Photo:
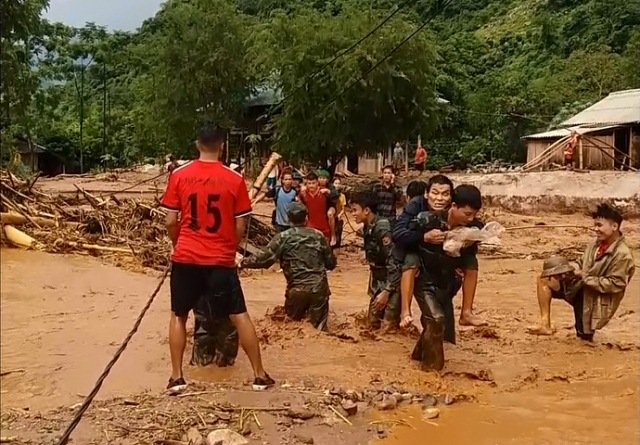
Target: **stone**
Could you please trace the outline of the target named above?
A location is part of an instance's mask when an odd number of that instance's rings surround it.
[[[395,399],[397,403],[399,403],[404,400],[403,395],[399,392],[394,392],[391,396]]]
[[[413,397],[414,396],[410,393],[407,392],[402,394],[402,399],[405,401],[411,401]]]
[[[395,387],[391,385],[387,385],[382,391],[388,394],[392,394],[398,391],[396,389]]]
[[[456,401],[454,396],[450,394],[446,394],[438,397],[438,402],[442,404],[447,406],[452,405]]]
[[[291,427],[293,423],[291,418],[286,417],[281,417],[283,418],[279,418],[276,422],[278,425],[282,425],[286,427]]]
[[[200,433],[197,428],[193,427],[187,431],[186,436],[186,442],[190,445],[203,445],[204,443],[204,439],[202,435]]]
[[[424,395],[422,399],[422,405],[427,408],[436,406],[438,403],[438,399],[432,395]]]
[[[303,434],[296,433],[293,437],[299,442],[304,444],[313,445],[314,441],[313,437],[302,435]]]
[[[397,401],[393,396],[389,396],[385,395],[383,398],[383,400],[379,402],[375,405],[377,409],[382,410],[392,410],[396,408],[397,406]]]
[[[344,390],[341,388],[333,387],[329,392],[329,394],[334,396],[338,396],[342,397],[344,393]]]
[[[308,409],[300,407],[294,407],[288,409],[286,413],[287,416],[294,419],[307,420],[315,417],[316,413]]]
[[[378,425],[376,430],[377,434],[380,439],[383,439],[387,437],[387,433],[383,425]]]
[[[244,423],[243,426],[242,430],[239,432],[244,436],[248,436],[252,434],[253,433],[252,428],[251,422],[248,422],[248,421]]]
[[[439,417],[440,411],[438,408],[432,407],[430,408],[425,408],[423,411],[423,419],[428,420],[435,419]]]
[[[362,400],[358,393],[354,390],[347,390],[345,394],[345,397],[355,402]]]
[[[137,401],[128,399],[125,399],[123,402],[124,405],[127,406],[136,406],[140,404]]]
[[[347,416],[352,416],[356,414],[358,410],[358,408],[357,404],[353,402],[354,401],[348,399],[344,399],[341,405],[345,412],[346,412]]]
[[[206,441],[206,445],[245,445],[249,443],[249,441],[241,435],[229,429],[219,429],[213,431],[208,434]]]

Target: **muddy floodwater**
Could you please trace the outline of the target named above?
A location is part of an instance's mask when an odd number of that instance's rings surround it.
[[[446,345],[447,364],[441,375],[423,372],[407,358],[415,340],[407,335],[334,336],[318,333],[303,324],[276,323],[264,314],[283,302],[284,278],[277,270],[243,273],[242,281],[248,305],[264,346],[264,361],[271,375],[284,387],[274,390],[273,400],[286,398],[286,387],[301,387],[359,389],[392,385],[416,392],[463,395],[465,401],[439,406],[439,417],[425,420],[420,405],[405,406],[390,412],[366,412],[351,428],[363,434],[333,434],[327,425],[308,427],[317,444],[363,443],[394,444],[639,444],[640,298],[640,274],[636,274],[615,317],[607,327],[597,333],[594,344],[581,343],[574,337],[572,309],[567,305],[554,300],[551,319],[558,332],[549,338],[527,335],[526,328],[537,321],[534,281],[542,261],[525,255],[527,250],[586,241],[590,234],[556,233],[545,238],[536,231],[527,231],[514,238],[509,247],[518,252],[511,258],[483,255],[480,260],[480,279],[475,311],[490,323],[487,329],[458,328],[458,345]],[[128,272],[92,256],[60,255],[5,249],[1,250],[1,406],[3,414],[17,410],[45,413],[58,407],[68,407],[82,401],[132,325],[157,282],[157,275]],[[104,384],[98,400],[132,396],[143,392],[160,395],[170,373],[167,333],[169,314],[169,292],[165,284],[134,339]],[[367,270],[358,252],[341,254],[339,268],[331,274],[331,329],[349,333],[352,316],[365,309]],[[186,367],[186,376],[189,381],[220,382],[233,388],[243,388],[252,375],[246,357],[240,352],[236,365],[225,369]],[[106,443],[100,428],[93,438],[90,420],[84,426],[88,443]],[[281,435],[266,432],[250,443],[284,443]],[[379,439],[375,430],[378,420],[391,425]],[[637,229],[632,229],[631,242],[638,246]],[[461,296],[455,298],[458,313]]]

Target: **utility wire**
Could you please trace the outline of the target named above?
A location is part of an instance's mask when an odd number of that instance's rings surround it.
[[[399,5],[379,23],[367,33],[346,49],[338,51],[331,60],[324,64],[317,70],[308,76],[290,93],[284,97],[270,110],[265,114],[268,116],[274,113],[281,108],[284,102],[305,86],[308,81],[312,80],[339,59],[352,51],[363,42],[375,33],[411,2],[411,0],[406,0]]]
[[[321,109],[318,115],[323,113],[328,108],[332,105],[345,93],[367,77],[371,73],[392,56],[399,49],[416,35],[424,29],[435,16],[443,11],[447,6],[453,2],[453,0],[447,0],[441,4],[441,7],[433,14],[425,20],[423,24],[407,36],[396,46],[364,73],[349,84],[328,103]]]

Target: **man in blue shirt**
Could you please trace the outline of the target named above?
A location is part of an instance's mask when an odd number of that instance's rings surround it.
[[[290,228],[290,224],[287,212],[287,208],[291,202],[294,202],[298,192],[293,187],[293,174],[289,171],[285,171],[282,176],[281,185],[273,188],[266,192],[261,192],[251,204],[254,206],[266,197],[274,199],[275,208],[272,214],[272,223],[278,232],[282,232]]]

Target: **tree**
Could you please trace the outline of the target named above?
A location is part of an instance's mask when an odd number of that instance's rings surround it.
[[[250,90],[249,71],[245,62],[247,19],[236,12],[232,2],[225,0],[195,0],[188,2],[175,0],[165,3],[156,17],[155,23],[146,25],[154,28],[148,37],[142,40],[136,50],[138,57],[146,62],[136,86],[139,96],[135,113],[146,133],[160,135],[158,142],[167,144],[171,149],[191,147],[194,133],[199,123],[209,120],[224,124],[230,124],[238,114]]]
[[[265,82],[275,82],[283,91],[285,99],[274,115],[273,120],[278,150],[290,156],[314,160],[336,159],[353,152],[378,151],[395,139],[432,131],[437,121],[435,82],[435,49],[428,32],[419,33],[372,71],[368,72],[394,49],[417,26],[405,17],[397,16],[351,52],[328,66],[319,74],[312,76],[338,52],[345,49],[374,26],[380,20],[382,10],[370,15],[351,5],[344,5],[339,15],[302,7],[289,15],[277,14],[254,35],[253,64],[262,70]]]
[[[27,118],[27,113],[32,97],[38,86],[38,79],[32,68],[32,62],[36,48],[33,43],[33,39],[38,36],[41,30],[41,23],[40,14],[48,5],[48,0],[16,0],[3,3],[0,10],[0,66],[2,83],[0,81],[0,114],[1,142],[3,148],[10,148],[13,144],[14,136],[18,133],[29,133]]]

